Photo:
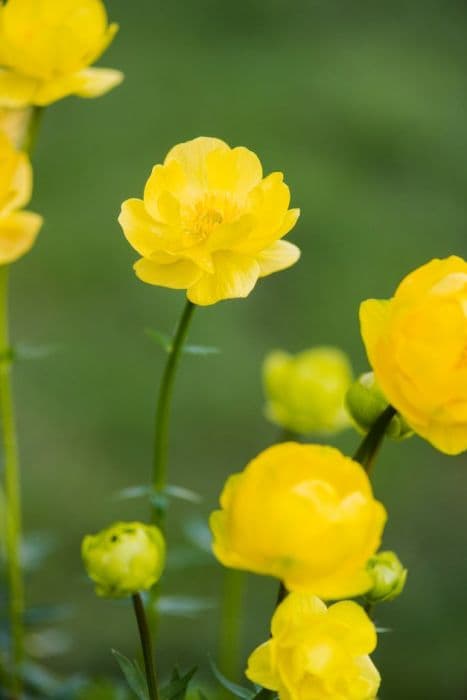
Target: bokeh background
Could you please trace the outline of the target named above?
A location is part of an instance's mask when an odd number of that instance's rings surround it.
[[[405,273],[436,255],[466,254],[467,204],[467,5],[453,0],[426,0],[346,3],[333,0],[194,0],[189,1],[108,0],[109,13],[122,29],[101,64],[124,70],[126,83],[105,98],[90,102],[68,99],[47,110],[36,154],[35,210],[45,213],[46,225],[35,250],[14,268],[12,313],[15,339],[29,344],[58,346],[51,356],[19,364],[15,376],[20,423],[27,531],[52,533],[58,540],[44,567],[28,579],[30,604],[73,603],[74,611],[61,627],[73,636],[73,647],[49,663],[59,673],[119,674],[109,648],[132,654],[138,644],[128,605],[96,600],[80,566],[80,537],[120,518],[144,518],[148,508],[143,500],[116,500],[118,490],[146,482],[150,466],[155,395],[164,357],[144,329],[171,330],[183,304],[183,294],[145,286],[134,277],[131,266],[136,256],[124,240],[116,220],[121,200],[140,194],[149,171],[175,143],[200,135],[212,135],[255,149],[267,170],[283,169],[302,217],[291,239],[302,247],[303,258],[295,268],[262,281],[247,301],[225,302],[197,312],[191,335],[193,342],[219,346],[220,355],[185,358],[177,383],[171,451],[171,481],[203,494],[201,506],[175,503],[170,518],[170,546],[179,547],[187,521],[205,518],[214,505],[226,476],[275,439],[275,430],[263,420],[260,366],[266,351],[277,346],[294,352],[317,343],[337,344],[350,353],[356,373],[367,369],[357,321],[358,302],[370,296],[387,297]],[[382,700],[460,700],[467,697],[466,659],[467,619],[465,592],[467,577],[466,457],[446,458],[418,439],[386,446],[375,476],[375,489],[391,513],[384,545],[397,550],[411,572],[404,597],[378,611],[378,623],[393,630],[382,636],[375,658],[383,673]],[[197,617],[163,617],[160,663],[166,676],[172,664],[198,665],[208,680],[207,654],[216,655],[218,608],[205,608]],[[164,586],[171,595],[217,600],[223,582],[220,567],[206,556],[204,565],[168,572]],[[273,580],[249,578],[243,658],[266,634],[275,588]],[[338,442],[346,451],[353,450],[359,438],[350,431]]]

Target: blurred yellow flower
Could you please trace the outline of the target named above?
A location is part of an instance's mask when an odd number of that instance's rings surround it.
[[[138,522],[119,522],[96,534],[86,536],[82,543],[82,555],[84,564],[89,576],[96,584],[96,594],[103,597],[126,597],[151,588],[159,579],[163,571],[165,560],[165,542],[162,534],[156,526],[151,526]]]
[[[317,433],[326,434],[336,433],[350,425],[350,419],[345,406],[345,395],[352,381],[352,370],[347,356],[337,348],[323,346],[310,349],[293,356],[283,351],[274,351],[267,356],[263,365],[263,381],[267,400],[266,415],[273,423],[299,434]]]
[[[264,687],[278,692],[280,700],[374,700],[380,684],[380,676],[369,655],[376,647],[377,637],[374,625],[360,606],[350,601],[338,602],[328,608],[318,597],[293,592],[283,601],[274,614],[271,627],[272,638],[257,648],[250,656],[246,673],[250,680]]]
[[[4,108],[0,108],[0,132],[7,136],[13,145],[19,148],[23,146],[27,132],[31,115],[31,109],[29,108],[16,109]]]
[[[0,106],[19,107],[29,105],[44,106],[72,94],[90,98],[100,96],[121,82],[123,76],[121,72],[109,69],[88,67],[105,51],[119,27],[115,24],[108,25],[107,15],[102,0],[9,0],[0,6]]]
[[[13,262],[29,251],[34,243],[42,224],[42,219],[39,215],[21,209],[30,201],[32,190],[32,170],[27,156],[14,148],[6,135],[0,133],[0,266]]]
[[[460,257],[452,256],[444,260],[435,259],[408,275],[399,286],[391,300],[367,300],[360,307],[361,329],[369,360],[378,383],[387,399],[404,417],[413,430],[444,453],[457,454],[467,449],[467,262]]]
[[[248,296],[259,278],[293,265],[299,259],[299,250],[293,244],[280,240],[295,226],[300,210],[289,210],[290,193],[281,173],[275,172],[264,178],[260,161],[254,153],[243,147],[232,148],[217,138],[200,137],[172,148],[165,159],[164,164],[155,166],[145,188],[143,200],[131,199],[124,202],[119,220],[128,241],[142,257],[135,265],[135,272],[142,281],[155,285],[187,290],[188,299],[197,305],[211,305],[221,300]]]
[[[242,473],[232,475],[226,483],[221,498],[221,509],[212,513],[210,523],[214,537],[213,552],[220,562],[226,566],[274,576],[282,580],[288,590],[312,593],[324,599],[352,597],[368,590],[372,582],[365,564],[378,548],[386,518],[385,508],[373,496],[370,482],[363,468],[334,448],[317,445],[307,445],[290,442],[276,445],[264,451],[246,467]]]

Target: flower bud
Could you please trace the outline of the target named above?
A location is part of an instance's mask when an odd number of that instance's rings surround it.
[[[373,586],[365,595],[366,600],[371,604],[391,601],[400,595],[404,588],[408,571],[403,566],[396,554],[391,551],[385,551],[377,554],[370,558],[367,565],[367,570],[373,580]]]
[[[94,535],[87,535],[82,541],[82,558],[89,577],[96,583],[96,592],[98,596],[117,598],[129,596],[141,591],[150,589],[160,578],[165,563],[165,542],[162,534],[158,528],[138,522],[119,522]]]
[[[354,421],[358,429],[365,433],[369,431],[379,417],[389,405],[384,395],[376,382],[373,372],[363,373],[350,387],[345,398],[347,410]],[[392,419],[387,429],[387,435],[393,439],[403,439],[411,436],[413,432],[404,419],[400,414],[396,414]]]
[[[265,411],[267,418],[277,425],[299,434],[319,433],[324,434],[336,433],[350,425],[350,420],[346,410],[344,401],[346,392],[352,382],[352,370],[346,355],[337,348],[323,346],[304,351],[294,356],[282,351],[274,351],[266,357],[263,367],[263,382],[267,401]]]

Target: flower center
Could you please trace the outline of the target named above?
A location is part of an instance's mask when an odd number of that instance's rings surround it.
[[[207,239],[211,233],[217,226],[223,222],[223,216],[221,212],[216,209],[209,209],[205,210],[203,209],[195,214],[190,233],[199,243]]]

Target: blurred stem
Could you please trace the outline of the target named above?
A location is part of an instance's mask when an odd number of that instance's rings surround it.
[[[138,626],[143,654],[146,677],[149,695],[149,700],[158,700],[159,696],[158,692],[156,668],[150,631],[141,594],[137,593],[132,596],[134,610]]]
[[[8,266],[0,266],[0,410],[3,442],[5,495],[6,499],[5,534],[6,543],[10,638],[12,662],[11,694],[13,699],[21,696],[21,669],[24,653],[24,586],[21,565],[21,538],[22,526],[20,474],[11,375],[11,351],[9,339],[8,306],[8,280],[9,270]]]
[[[154,456],[153,467],[153,488],[155,495],[163,498],[167,483],[167,472],[170,416],[174,384],[176,373],[185,341],[188,334],[189,327],[195,307],[191,302],[187,301],[175,333],[170,349],[160,386],[157,404],[155,426]],[[164,508],[155,504],[153,512],[153,522],[162,527],[164,519]]]
[[[233,681],[237,680],[239,658],[241,650],[243,611],[243,606],[247,577],[246,572],[233,569],[225,569],[222,597],[218,664],[221,671],[228,679]]]
[[[396,415],[396,411],[392,406],[388,406],[378,418],[373,425],[362,441],[353,458],[355,461],[359,462],[368,474],[370,473],[374,464],[377,455],[381,447],[388,427],[392,419]]]
[[[23,149],[29,156],[31,156],[36,146],[38,135],[45,109],[44,107],[34,106],[32,109],[27,130],[24,138]]]

